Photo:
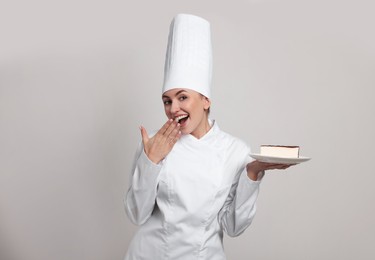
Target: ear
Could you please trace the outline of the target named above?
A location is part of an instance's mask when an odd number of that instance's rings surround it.
[[[210,99],[204,96],[203,95],[204,101],[203,100],[204,104],[204,109],[206,110],[210,108],[211,104],[211,103]]]

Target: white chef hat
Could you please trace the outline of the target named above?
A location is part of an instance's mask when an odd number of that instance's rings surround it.
[[[170,26],[164,71],[164,76],[163,93],[171,89],[180,88],[192,89],[210,98],[210,90],[212,74],[212,51],[210,29],[210,25],[208,21],[200,17],[188,14],[178,14],[173,19]]]

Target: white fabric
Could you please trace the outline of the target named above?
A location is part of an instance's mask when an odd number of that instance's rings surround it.
[[[188,14],[178,14],[171,22],[168,40],[164,71],[164,76],[163,93],[171,89],[178,88],[185,88],[194,90],[210,98],[210,90],[212,74],[212,51],[210,29],[210,23],[203,18]]]
[[[223,230],[230,236],[238,236],[249,226],[256,212],[256,201],[262,174],[257,181],[253,181],[247,177],[246,166],[251,160],[249,156],[250,149],[244,142],[220,130],[215,121],[210,131],[199,140],[191,135],[184,135],[175,145],[172,150],[161,163],[155,164],[148,159],[141,144],[137,152],[131,177],[130,186],[125,201],[126,211],[132,222],[140,226],[128,249],[125,260],[192,260],[196,259],[213,260],[226,260],[223,248]]]

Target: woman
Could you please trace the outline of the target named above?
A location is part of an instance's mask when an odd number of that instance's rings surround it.
[[[179,260],[205,259],[222,260],[226,259],[223,249],[223,231],[230,236],[238,236],[249,226],[255,214],[259,185],[265,170],[286,168],[290,165],[264,163],[251,160],[249,147],[242,141],[222,131],[214,120],[209,119],[212,58],[211,49],[210,26],[206,20],[192,15],[178,14],[171,23],[166,59],[162,100],[168,121],[151,138],[144,127],[140,127],[142,140],[136,155],[130,185],[125,201],[126,211],[132,222],[140,226],[128,249],[125,260],[164,260],[168,259]]]

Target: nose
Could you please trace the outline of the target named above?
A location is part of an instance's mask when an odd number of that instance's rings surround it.
[[[180,109],[178,102],[175,101],[171,103],[170,109],[170,113],[173,115],[175,115]]]

